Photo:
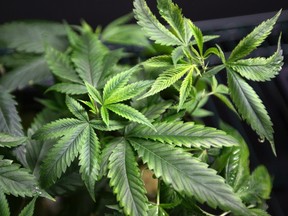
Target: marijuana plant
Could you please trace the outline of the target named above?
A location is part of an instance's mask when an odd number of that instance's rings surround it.
[[[271,191],[271,179],[266,167],[260,166],[250,173],[249,162],[249,150],[245,141],[233,127],[223,122],[216,128],[206,125],[203,117],[211,114],[204,106],[212,95],[223,102],[231,111],[247,122],[263,141],[267,139],[276,155],[272,123],[262,101],[246,80],[262,82],[271,80],[280,72],[283,62],[280,36],[277,49],[271,57],[248,57],[269,36],[281,12],[257,26],[252,32],[242,39],[227,57],[218,44],[207,48],[206,42],[219,37],[214,35],[206,35],[189,19],[183,16],[180,8],[170,0],[157,0],[159,14],[168,25],[162,24],[149,8],[145,0],[134,0],[134,15],[139,25],[126,24],[132,17],[128,15],[120,18],[102,30],[93,28],[83,21],[81,26],[53,23],[12,23],[1,26],[0,42],[10,51],[0,58],[4,69],[8,69],[0,79],[0,154],[0,215],[10,216],[8,196],[34,197],[19,215],[33,215],[36,199],[54,199],[83,189],[87,190],[92,200],[107,206],[106,211],[115,215],[243,215],[268,215],[265,204]],[[33,121],[23,127],[13,94],[30,85],[42,94],[37,100],[41,105],[42,110],[38,111]],[[141,172],[146,169],[150,169],[157,180],[156,199],[148,198]],[[141,45],[143,50],[137,53],[127,50],[130,45]],[[228,84],[219,82],[218,77],[226,72]],[[213,57],[222,61],[217,65],[210,65],[209,60]],[[110,194],[109,201],[101,202],[104,192]],[[156,46],[167,47],[166,52],[161,54]],[[100,206],[91,208],[91,212],[100,212]],[[19,39],[18,29],[23,29],[24,34]],[[34,33],[35,40],[28,37],[30,31]]]

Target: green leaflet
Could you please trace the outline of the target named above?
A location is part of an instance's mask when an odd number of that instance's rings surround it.
[[[94,129],[102,131],[114,131],[122,129],[127,125],[123,122],[119,121],[109,120],[109,126],[108,126],[103,122],[105,121],[99,120],[91,120],[89,123]]]
[[[262,43],[268,36],[271,32],[277,20],[281,13],[281,9],[274,17],[263,22],[259,25],[249,34],[239,42],[237,46],[233,49],[229,57],[228,62],[233,62],[242,58],[248,55],[249,54],[260,45],[262,44]]]
[[[183,52],[184,47],[182,46],[178,46],[180,47],[177,47],[172,51],[171,56],[173,63],[174,66],[176,66],[179,60],[180,60],[185,56],[184,54],[184,50]],[[170,60],[169,58],[168,60]]]
[[[79,95],[86,94],[87,92],[87,90],[84,85],[80,84],[68,83],[56,83],[47,89],[46,92],[50,91],[54,91],[62,93],[69,95]]]
[[[138,21],[137,23],[142,27],[145,33],[148,37],[156,42],[156,43],[164,45],[182,45],[182,42],[174,35],[163,25],[162,25],[152,13],[147,4],[145,0],[134,0],[133,4],[135,9],[133,10],[135,15],[135,17]]]
[[[86,140],[83,140],[84,142],[81,148],[79,153],[79,157],[80,173],[82,174],[82,178],[93,200],[95,201],[95,191],[94,193],[95,182],[97,181],[100,167],[99,163],[100,153],[100,144],[98,138],[96,134],[91,126],[90,126],[85,129],[87,131]]]
[[[10,211],[8,202],[5,195],[1,190],[0,192],[0,215],[3,216],[10,216]]]
[[[180,92],[178,108],[177,109],[178,113],[180,111],[187,98],[188,98],[190,94],[192,89],[193,79],[193,71],[190,71],[186,76],[183,81],[180,88],[179,92]]]
[[[181,194],[184,194],[188,196],[194,196],[200,203],[207,202],[208,205],[214,208],[219,207],[225,211],[231,211],[237,215],[250,215],[248,210],[237,196],[229,185],[225,184],[225,180],[220,176],[217,175],[215,170],[208,168],[207,164],[201,162],[182,150],[159,142],[148,141],[143,139],[135,139],[129,138],[129,141],[136,150],[144,163],[147,163],[149,169],[153,170],[157,178],[161,177],[166,184],[171,184],[173,188]]]
[[[42,184],[44,188],[51,186],[56,180],[58,178],[62,175],[70,165],[72,161],[76,158],[80,150],[88,138],[89,129],[88,124],[80,125],[68,134],[61,138],[51,149],[48,153],[41,167],[40,174],[40,179]]]
[[[45,53],[45,58],[48,65],[53,74],[65,80],[77,83],[82,83],[79,77],[74,69],[69,57],[65,54],[57,50],[52,47],[47,47]]]
[[[0,85],[2,85],[7,91],[11,92],[17,89],[22,89],[28,85],[32,85],[36,83],[40,83],[47,79],[51,78],[51,73],[47,65],[43,56],[37,56],[26,63],[10,71],[5,76],[1,77],[0,81]]]
[[[27,204],[29,205],[26,205],[24,209],[20,212],[19,216],[33,216],[34,212],[35,204],[37,197],[35,197]]]
[[[14,136],[10,134],[4,133],[0,133],[0,147],[7,147],[9,148],[18,146],[24,143],[25,141],[26,143],[27,137],[19,136],[21,137],[17,136]]]
[[[230,63],[229,65],[232,69],[233,70],[237,72],[242,76],[248,79],[255,81],[268,81],[275,77],[281,71],[283,63],[283,52],[280,46],[280,39],[279,37],[278,47],[277,51],[271,56],[268,58],[261,57],[255,58],[243,59]]]
[[[125,86],[128,82],[132,74],[139,71],[140,67],[139,66],[135,66],[130,69],[120,73],[114,76],[109,80],[108,81],[104,87],[103,92],[103,99],[104,101],[110,97],[115,91],[117,91]]]
[[[276,154],[273,135],[274,131],[272,125],[273,125],[267,112],[261,100],[251,86],[242,79],[238,74],[231,70],[228,70],[228,85],[230,90],[230,94],[232,99],[243,119],[247,121],[260,137],[262,139],[267,139],[270,143],[274,154]]]
[[[85,32],[80,38],[74,48],[72,56],[72,60],[75,65],[78,74],[84,82],[87,82],[94,86],[98,84],[100,78],[102,73],[102,69],[103,59],[106,54],[107,54],[108,50],[101,42],[98,38],[97,35],[91,32]]]
[[[157,4],[160,15],[167,21],[172,28],[172,31],[174,31],[176,35],[182,43],[187,45],[189,41],[186,41],[186,32],[184,20],[181,9],[175,4],[170,0],[157,0]]]
[[[112,185],[114,193],[116,193],[117,199],[120,203],[124,210],[125,214],[133,216],[148,216],[147,212],[148,210],[148,200],[145,194],[146,192],[143,181],[141,180],[140,171],[137,163],[132,149],[128,142],[121,140],[116,147],[109,158],[109,166],[108,164],[109,171],[108,176],[110,179],[110,184]]]
[[[83,121],[88,121],[89,119],[88,115],[84,108],[81,105],[81,104],[71,97],[67,96],[66,97],[66,104],[71,113],[78,118]]]
[[[141,97],[139,98],[141,99],[155,94],[169,87],[177,81],[189,71],[193,70],[194,66],[195,65],[177,65],[177,66],[167,70],[160,74],[153,84],[150,90]]]
[[[105,107],[118,115],[119,115],[133,122],[138,122],[136,123],[144,124],[153,129],[155,129],[153,125],[151,123],[142,113],[135,109],[127,105],[119,103],[115,104],[110,104]]]
[[[34,139],[46,140],[49,139],[55,139],[65,135],[66,134],[72,133],[73,131],[81,125],[85,125],[87,123],[85,122],[77,119],[71,118],[66,118],[64,119],[59,119],[45,125],[35,132],[32,137]]]
[[[36,190],[37,182],[34,176],[29,173],[29,170],[20,167],[20,165],[12,162],[11,160],[7,160],[0,156],[0,187],[1,191],[5,194],[11,194],[14,196],[19,196],[23,197],[27,196],[31,197],[35,195]]]
[[[18,22],[13,22],[1,25],[0,30],[0,41],[5,44],[6,48],[16,49],[17,51],[21,51],[31,53],[43,53],[45,50],[45,45],[48,44],[52,46],[61,50],[65,49],[66,45],[66,41],[63,36],[65,36],[65,30],[64,25],[56,22],[30,21],[16,21]]]
[[[18,112],[16,108],[17,103],[14,99],[14,96],[4,90],[4,86],[3,89],[1,85],[0,86],[0,132],[12,134],[17,136],[21,136],[23,135],[21,121]]]
[[[86,82],[85,81],[85,85],[89,95],[93,100],[100,104],[102,104],[102,98],[99,91],[94,87],[90,84]]]
[[[101,117],[103,121],[106,125],[108,128],[109,126],[109,113],[106,107],[104,106],[102,106],[100,110]]]
[[[230,147],[233,146],[237,146],[238,142],[234,138],[227,134],[223,131],[213,128],[209,127],[205,127],[201,125],[196,125],[192,122],[185,123],[177,121],[172,121],[174,122],[154,123],[155,131],[150,128],[143,126],[137,126],[130,134],[131,137],[136,137],[148,139],[156,141],[163,143],[167,143],[179,146],[191,147],[200,148],[209,148],[213,147],[220,148],[224,146]]]
[[[189,27],[189,31],[191,31],[193,35],[196,42],[197,47],[198,47],[200,55],[204,54],[203,53],[203,47],[204,41],[208,41],[210,40],[210,38],[206,36],[205,40],[204,39],[202,32],[196,25],[195,27],[195,24],[190,21],[192,20],[187,20],[188,25]],[[211,39],[212,39],[216,38],[212,36],[212,38],[210,35]]]
[[[147,81],[141,81],[133,83],[118,89],[115,89],[110,95],[110,96],[105,99],[104,104],[111,104],[121,102],[135,97],[142,93],[149,87],[150,87],[153,81],[145,80]]]

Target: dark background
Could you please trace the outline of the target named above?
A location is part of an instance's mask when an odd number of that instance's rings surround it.
[[[288,98],[288,65],[287,61],[288,47],[288,4],[287,0],[244,0],[240,1],[226,0],[211,1],[174,0],[182,9],[184,15],[198,24],[201,29],[210,32],[219,31],[216,33],[223,34],[226,41],[218,41],[222,47],[230,43],[234,36],[238,40],[240,35],[239,30],[241,25],[245,23],[245,28],[251,24],[255,26],[267,18],[269,18],[282,8],[285,14],[281,15],[282,19],[286,20],[286,24],[278,26],[283,33],[284,46],[285,63],[283,70],[278,77],[271,82],[257,84],[253,83],[253,87],[257,92],[264,103],[274,124],[276,148],[278,153],[278,157],[274,157],[267,141],[263,144],[258,142],[254,131],[243,122],[241,122],[231,114],[227,114],[224,108],[216,102],[209,104],[210,108],[219,113],[219,116],[236,126],[248,143],[251,153],[251,167],[253,168],[260,164],[264,164],[268,169],[274,179],[271,200],[268,201],[269,211],[272,216],[283,216],[288,215],[288,207],[287,203],[288,193]],[[133,7],[132,0],[69,0],[53,0],[47,1],[25,0],[21,1],[17,0],[0,0],[0,24],[12,21],[26,19],[40,19],[59,21],[66,21],[71,24],[79,24],[82,19],[94,27],[99,25],[104,26],[113,20],[132,11]],[[156,11],[155,0],[146,0],[154,13]],[[275,46],[275,42],[266,46]],[[218,18],[226,18],[219,21]]]
[[[132,0],[56,0],[45,1],[37,0],[25,0],[21,1],[17,0],[0,0],[0,24],[9,21],[19,19],[46,19],[58,21],[65,20],[72,24],[78,24],[80,19],[85,19],[90,25],[105,25],[112,20],[131,11],[133,7]],[[243,0],[239,1],[227,0],[210,0],[206,1],[200,0],[174,0],[183,10],[183,14],[194,21],[211,19],[259,13],[277,11],[280,9],[288,9],[288,2],[285,0]],[[147,0],[148,4],[154,9],[156,0]]]

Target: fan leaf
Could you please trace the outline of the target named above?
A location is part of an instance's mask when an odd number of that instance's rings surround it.
[[[19,216],[33,216],[34,214],[35,203],[37,198],[38,197],[34,197],[25,207],[20,213]]]
[[[47,89],[46,92],[50,91],[54,91],[62,93],[69,95],[79,95],[86,94],[87,92],[87,90],[84,85],[80,84],[68,83],[57,83]]]
[[[161,24],[153,14],[147,5],[147,3],[143,0],[134,0],[134,11],[135,17],[138,21],[137,23],[142,27],[145,33],[148,37],[156,42],[156,43],[164,45],[182,45],[182,42],[174,35],[163,25]]]
[[[83,121],[88,121],[89,119],[88,115],[86,111],[81,105],[81,104],[71,97],[67,96],[66,97],[66,104],[71,113],[78,118]]]
[[[273,125],[267,112],[264,105],[259,97],[250,85],[241,78],[238,74],[231,70],[228,70],[228,84],[230,91],[230,93],[232,100],[235,104],[237,109],[241,115],[243,119],[247,121],[252,128],[259,135],[261,139],[267,139],[270,143],[274,154],[276,154],[276,149],[275,151],[273,132],[274,134]]]
[[[1,190],[0,192],[0,215],[5,216],[10,216],[10,211],[8,202],[5,195]]]
[[[225,184],[225,180],[217,174],[215,170],[208,168],[208,165],[199,161],[198,159],[194,158],[183,150],[169,145],[157,142],[148,141],[141,139],[131,139],[130,137],[129,141],[136,150],[144,163],[147,163],[148,167],[153,170],[157,178],[162,178],[165,183],[170,185],[181,194],[184,194],[188,196],[193,196],[201,203],[207,202],[208,205],[214,208],[219,207],[226,211],[231,211],[237,215],[250,215],[247,208],[243,204],[236,194],[234,194],[232,189],[229,185]]]
[[[120,204],[124,209],[125,214],[133,216],[147,216],[148,206],[148,200],[145,194],[146,192],[143,181],[141,180],[140,171],[138,167],[134,153],[131,147],[128,143],[123,140],[121,140],[116,147],[112,153],[109,159],[109,171],[108,176],[110,179],[110,184],[112,185],[114,193],[117,195],[117,199],[120,203]]]
[[[177,122],[154,123],[155,131],[150,128],[143,126],[137,126],[130,135],[130,136],[148,139],[161,142],[180,146],[202,148],[208,148],[213,147],[220,148],[224,146],[229,147],[238,145],[238,142],[234,138],[227,134],[223,131],[213,128],[209,127],[205,127],[201,125],[195,125],[194,123],[190,122],[185,123],[181,122]]]
[[[27,141],[27,137],[11,135],[11,134],[4,133],[0,133],[0,147],[7,147],[9,148],[18,146],[26,142]]]

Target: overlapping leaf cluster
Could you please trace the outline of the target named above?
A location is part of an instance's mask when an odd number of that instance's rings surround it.
[[[47,89],[46,94],[57,95],[55,100],[38,100],[47,107],[38,114],[32,124],[27,130],[23,130],[12,95],[1,87],[0,100],[0,147],[12,149],[16,158],[25,168],[0,156],[0,214],[10,215],[6,194],[35,197],[40,196],[51,198],[48,193],[52,195],[59,194],[81,187],[83,182],[93,201],[97,200],[97,185],[107,178],[119,205],[113,208],[126,215],[213,215],[201,209],[204,203],[224,214],[241,215],[267,215],[263,205],[268,198],[271,191],[271,179],[265,167],[258,167],[251,175],[249,167],[249,151],[245,142],[237,132],[225,125],[222,130],[199,124],[199,118],[212,114],[203,108],[211,95],[221,100],[232,111],[244,119],[261,138],[269,141],[275,154],[272,123],[260,98],[246,80],[257,81],[267,81],[278,75],[283,63],[283,58],[279,39],[278,48],[271,57],[245,58],[268,37],[279,16],[280,12],[257,27],[239,43],[227,58],[219,46],[205,48],[204,43],[218,37],[214,35],[203,35],[202,31],[190,20],[183,16],[180,8],[170,0],[157,0],[159,14],[168,25],[163,25],[150,10],[145,0],[134,0],[134,14],[137,21],[151,42],[170,47],[172,51],[165,55],[157,55],[136,63],[128,62],[132,54],[122,49],[109,48],[103,41],[116,41],[115,32],[120,32],[120,26],[131,17],[126,16],[116,21],[104,30],[94,29],[84,22],[76,29],[66,23],[65,28],[68,44],[60,49],[52,43],[47,42],[44,47],[28,46],[44,54],[40,57],[47,65],[54,78],[54,83]],[[142,163],[155,174],[158,181],[157,202],[148,199],[141,173]],[[228,86],[218,83],[217,76],[225,70],[228,78]],[[22,215],[32,215],[36,197],[22,211]],[[210,56],[220,57],[221,65],[208,65]],[[14,45],[21,51],[28,48]],[[135,39],[130,43],[135,45]]]

